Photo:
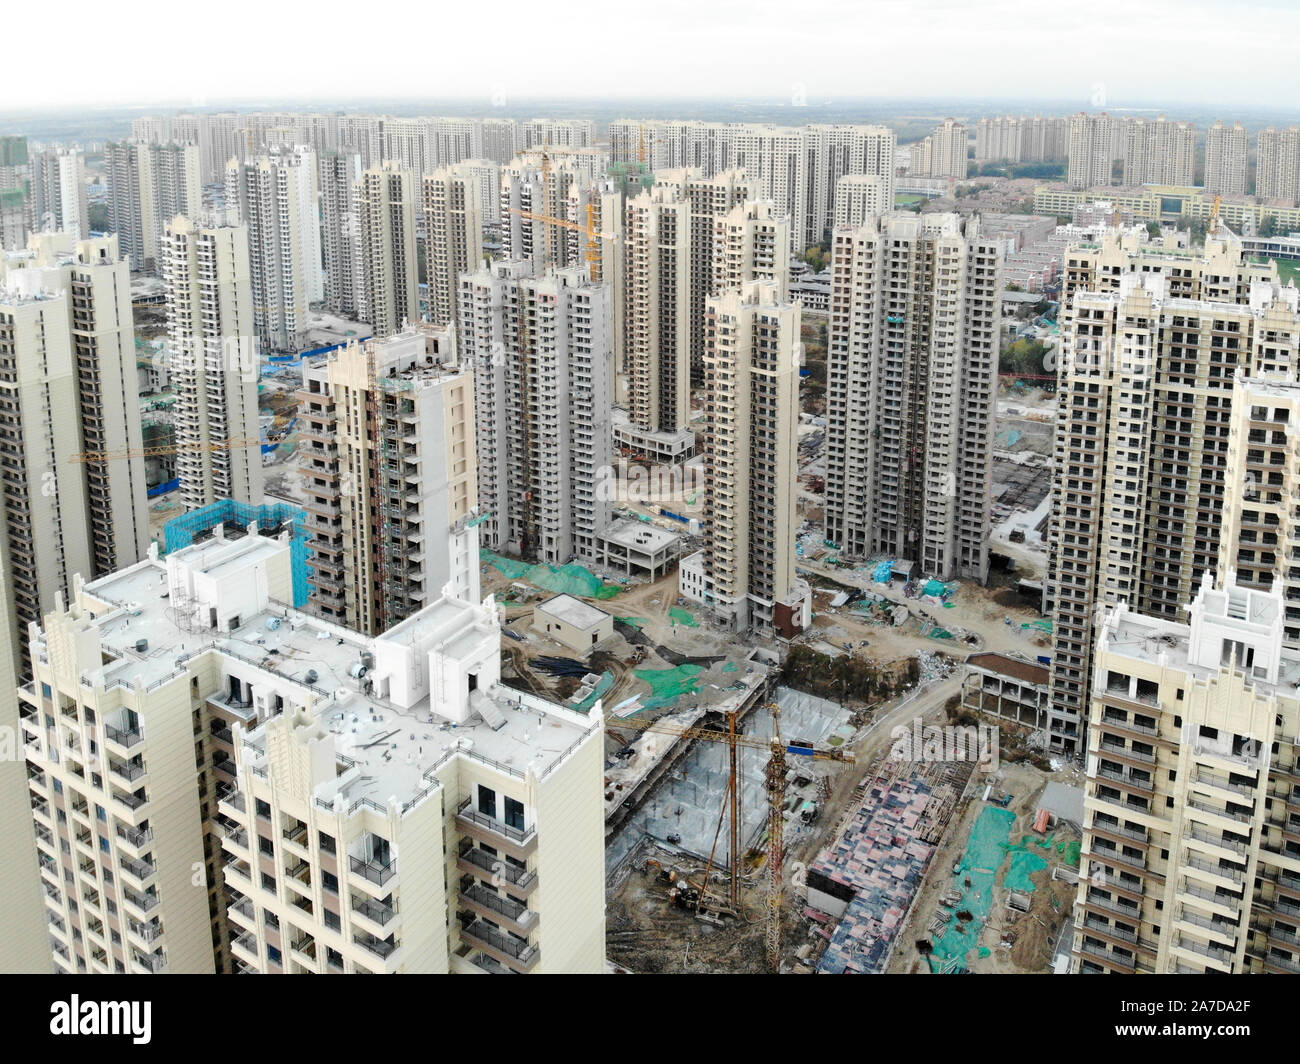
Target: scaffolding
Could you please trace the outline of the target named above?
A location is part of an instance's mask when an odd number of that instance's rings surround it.
[[[169,554],[204,539],[219,525],[244,530],[255,522],[260,533],[269,534],[288,525],[291,529],[290,552],[294,608],[302,608],[307,604],[310,590],[308,582],[313,573],[308,561],[313,552],[308,545],[311,533],[306,524],[307,511],[284,503],[248,504],[225,498],[169,520],[164,527],[164,550]]]

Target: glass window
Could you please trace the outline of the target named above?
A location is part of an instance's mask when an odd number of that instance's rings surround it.
[[[496,795],[496,791],[479,785],[479,791],[478,808],[479,812],[494,818],[497,816]]]
[[[522,803],[510,797],[504,798],[505,823],[522,831],[525,827],[524,814],[524,807]]]

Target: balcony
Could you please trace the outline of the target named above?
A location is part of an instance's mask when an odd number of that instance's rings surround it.
[[[143,890],[147,888],[149,883],[153,878],[156,872],[156,868],[152,862],[125,858],[120,861],[120,869],[124,877],[128,878]]]
[[[513,971],[521,973],[529,972],[535,967],[540,957],[540,949],[528,942],[522,942],[491,927],[479,919],[461,928],[461,939],[476,947],[494,959],[506,965]]]
[[[140,729],[130,730],[119,729],[111,725],[105,724],[105,736],[107,744],[116,746],[124,750],[129,750],[143,742],[143,733]]]
[[[116,829],[116,836],[130,847],[137,849],[141,848],[153,840],[154,834],[151,828],[136,828],[119,824]]]
[[[536,927],[538,917],[536,912],[509,898],[495,893],[481,883],[475,882],[467,887],[463,886],[460,895],[461,901],[470,909],[491,920],[495,923],[505,923],[509,929],[525,936]]]
[[[386,884],[395,876],[397,871],[395,861],[383,864],[356,856],[349,856],[349,867],[351,872],[374,884],[382,886]]]
[[[386,961],[397,950],[398,944],[391,935],[386,939],[380,939],[375,936],[365,932],[354,932],[353,937],[354,942],[374,955]]]
[[[353,911],[370,922],[380,933],[386,933],[391,923],[396,919],[397,911],[396,904],[385,904],[353,894],[351,898],[351,907]]]
[[[133,962],[141,967],[148,973],[154,974],[161,973],[166,966],[166,960],[165,951],[146,953],[134,952],[132,958]]]
[[[511,886],[512,892],[526,897],[531,894],[537,884],[537,874],[533,871],[513,865],[481,849],[470,845],[462,848],[458,856],[457,866],[460,870],[490,882],[503,881]]]
[[[127,923],[129,931],[147,944],[151,944],[163,935],[163,929],[156,916],[154,919],[146,923],[142,923],[128,918]]]
[[[467,798],[458,807],[456,818],[458,827],[466,834],[499,849],[518,859],[525,859],[536,851],[537,835],[535,827],[520,829],[472,808],[472,800]]]

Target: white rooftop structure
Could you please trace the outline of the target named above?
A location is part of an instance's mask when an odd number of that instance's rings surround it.
[[[603,624],[611,615],[600,609],[568,594],[561,594],[537,606],[536,610],[543,612],[578,629],[587,630],[596,628]]]
[[[82,611],[71,626],[84,686],[154,688],[184,673],[191,658],[208,653],[219,654],[223,688],[219,701],[251,720],[255,705],[264,724],[242,735],[246,762],[254,772],[266,763],[266,729],[284,713],[310,750],[312,791],[319,802],[410,803],[428,792],[435,768],[457,753],[485,760],[497,769],[521,778],[544,774],[601,723],[599,703],[584,715],[500,685],[500,620],[491,597],[480,606],[442,597],[381,636],[372,638],[300,613],[289,604],[291,579],[288,541],[255,535],[228,541],[218,536],[159,560],[155,549],[148,560],[79,588]],[[33,627],[33,636],[43,645],[46,635]]]

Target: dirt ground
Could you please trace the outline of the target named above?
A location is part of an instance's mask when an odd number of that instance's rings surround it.
[[[980,974],[1049,972],[1063,921],[1068,919],[1078,887],[1072,879],[1052,879],[1052,866],[1070,867],[1058,850],[1037,849],[1033,851],[1048,860],[1049,866],[1029,876],[1036,888],[1030,895],[1031,907],[1029,913],[1016,913],[1006,907],[1008,861],[1000,865],[995,882],[995,896],[989,919],[978,945],[991,951],[985,958],[974,948],[965,959],[970,972]],[[931,974],[931,965],[915,945],[918,941],[928,939],[928,926],[939,905],[939,899],[952,885],[952,868],[965,851],[972,827],[986,804],[982,799],[982,787],[974,787],[960,818],[953,821],[934,858],[907,925],[903,929],[889,968],[890,973]],[[1032,833],[1032,820],[1045,785],[1050,777],[1028,764],[1002,764],[1003,780],[994,787],[1015,796],[1007,807],[1018,815],[1009,840],[1013,846]],[[1078,838],[1078,833],[1061,824],[1049,829],[1056,842]],[[1000,946],[1007,933],[1015,938],[1010,950]]]
[[[669,899],[670,884],[662,880],[656,869],[645,870],[645,857],[657,858],[667,869],[679,861],[679,867],[698,883],[704,870],[695,862],[671,858],[665,851],[641,849],[624,863],[607,889],[607,950],[610,960],[635,972],[707,972],[746,973],[767,971],[765,936],[766,871],[763,854],[751,855],[742,886],[742,918],[719,928],[673,906]],[[892,728],[917,716],[930,723],[942,718],[944,702],[959,689],[959,677],[954,675],[937,683],[915,698],[905,695],[860,714],[861,729],[851,748],[857,761],[852,765],[832,766],[832,786],[814,830],[787,837],[783,904],[782,971],[808,971],[798,955],[809,943],[808,922],[802,914],[806,901],[789,883],[792,870],[811,863],[834,834],[863,780],[874,777],[893,743]],[[717,892],[726,893],[725,876],[713,876]]]

